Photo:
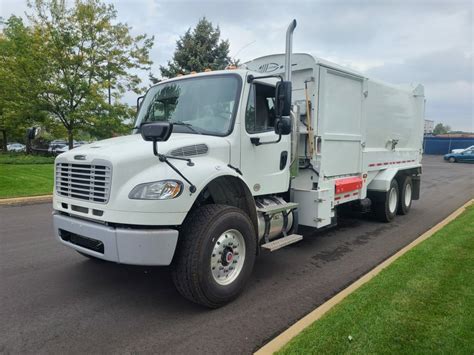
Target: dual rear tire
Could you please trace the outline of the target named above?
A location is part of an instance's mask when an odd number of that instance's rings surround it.
[[[400,198],[399,199],[398,214],[402,215],[406,215],[410,211],[412,202],[413,192],[413,182],[411,177],[410,176],[406,176],[401,182],[401,184],[399,194]]]
[[[373,209],[372,209],[377,219],[383,222],[390,222],[395,218],[396,214],[405,215],[409,212],[412,203],[413,189],[413,183],[410,176],[406,176],[392,180],[388,191],[387,192],[372,194]]]

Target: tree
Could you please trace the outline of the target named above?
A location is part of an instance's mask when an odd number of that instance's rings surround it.
[[[48,117],[47,113],[42,110],[37,99],[39,91],[39,85],[44,79],[44,69],[47,64],[40,51],[41,41],[37,31],[25,26],[21,18],[12,15],[6,22],[2,21],[3,29],[0,35],[0,128],[2,132],[4,149],[8,139],[24,141],[27,127],[44,124]]]
[[[43,70],[45,80],[39,85],[38,96],[40,107],[62,123],[68,134],[69,148],[73,147],[73,134],[81,129],[97,129],[103,118],[113,127],[106,128],[110,131],[122,129],[121,122],[131,117],[130,108],[117,101],[127,89],[137,93],[141,91],[140,85],[141,81],[137,75],[129,73],[133,70],[148,70],[152,63],[149,57],[149,52],[153,44],[153,39],[143,35],[133,37],[130,33],[130,29],[126,24],[114,23],[117,15],[113,5],[106,5],[97,0],[75,0],[74,6],[68,7],[64,0],[36,0],[28,5],[32,12],[29,17],[34,29],[39,33],[41,44],[40,52],[47,64]]]
[[[168,67],[160,66],[160,71],[162,76],[168,78],[173,77],[179,74],[186,74],[194,71],[201,72],[207,69],[216,70],[223,69],[233,61],[229,56],[229,40],[220,40],[220,30],[218,26],[214,28],[211,22],[205,18],[201,18],[194,29],[189,28],[186,32],[176,43],[176,49],[172,60],[168,62]],[[150,79],[155,82],[157,78],[151,77]]]
[[[446,126],[441,123],[438,123],[435,127],[433,131],[433,134],[436,135],[445,134],[451,131],[451,130],[450,126],[446,125]]]

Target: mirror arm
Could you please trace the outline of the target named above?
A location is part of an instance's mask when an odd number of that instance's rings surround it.
[[[259,79],[272,78],[276,78],[280,79],[281,82],[283,82],[283,77],[280,75],[276,74],[272,75],[268,75],[255,77],[254,75],[250,74],[247,78],[247,83],[252,83],[254,80]]]
[[[158,157],[160,162],[164,162],[165,163],[171,168],[183,179],[190,185],[189,187],[189,191],[190,191],[192,195],[197,190],[196,186],[181,173],[168,159],[172,159],[183,160],[188,162],[187,166],[194,166],[194,164],[191,160],[191,159],[176,157],[170,156],[166,156],[168,155],[158,153],[157,146],[157,142],[155,139],[153,142],[153,151],[154,155]]]
[[[139,96],[137,99],[136,106],[137,114],[139,111],[141,106],[141,102],[140,101],[146,96],[142,95],[144,96]]]
[[[194,164],[190,158],[186,158],[171,156],[158,153],[157,146],[157,141],[153,141],[153,151],[154,155],[160,158],[162,156],[163,156],[169,159],[174,159],[178,160],[187,161],[187,165],[190,166],[194,166]]]

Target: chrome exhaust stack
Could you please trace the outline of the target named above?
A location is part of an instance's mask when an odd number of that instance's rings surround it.
[[[287,81],[291,81],[292,65],[291,61],[292,51],[293,32],[296,27],[297,23],[295,19],[289,24],[286,34],[286,40],[285,61],[285,76],[284,80]]]

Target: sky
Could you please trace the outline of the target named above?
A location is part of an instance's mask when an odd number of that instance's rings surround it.
[[[200,18],[204,16],[221,29],[221,38],[230,40],[230,55],[244,62],[263,55],[284,52],[286,27],[294,17],[298,23],[294,34],[293,47],[294,52],[305,52],[363,72],[368,78],[375,78],[395,84],[421,83],[425,86],[426,106],[425,118],[450,125],[453,130],[474,131],[474,70],[473,59],[474,23],[474,0],[382,0],[362,1],[340,0],[284,1],[201,0],[197,1],[127,0],[107,1],[114,4],[118,12],[118,21],[127,23],[135,35],[144,33],[155,36],[155,43],[150,55],[153,61],[152,72],[159,76],[159,66],[165,64],[172,56],[178,39],[189,28],[194,27]],[[12,14],[23,15],[26,9],[26,0],[0,0],[0,16],[6,18]],[[133,94],[127,94],[124,99],[130,103],[136,102]],[[144,72],[142,78],[147,81],[148,75]]]

